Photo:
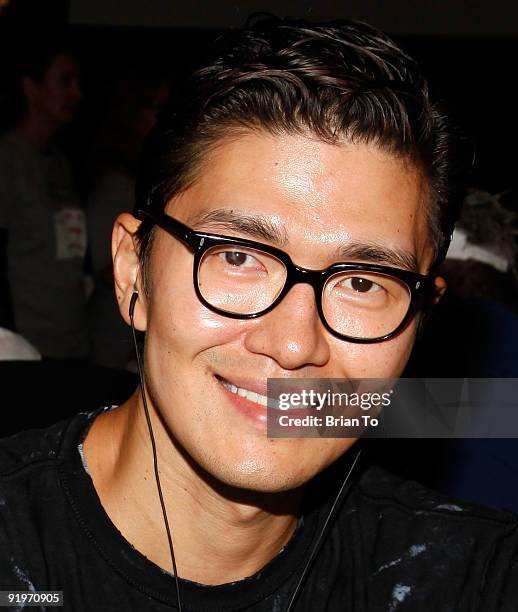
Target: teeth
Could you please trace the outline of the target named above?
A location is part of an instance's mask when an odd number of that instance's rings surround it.
[[[222,380],[221,383],[226,388],[233,393],[241,397],[244,397],[253,402],[259,404],[263,406],[267,406],[268,400],[267,396],[242,388],[240,388],[232,384]]]

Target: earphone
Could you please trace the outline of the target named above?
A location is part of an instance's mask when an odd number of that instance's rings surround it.
[[[135,306],[139,296],[139,290],[135,288],[132,294],[130,302],[129,311],[129,315],[131,322],[133,319]]]
[[[159,477],[158,464],[155,441],[146,398],[143,373],[134,324],[134,312],[136,303],[139,297],[139,290],[135,287],[130,300],[129,315],[140,382],[140,389],[152,447],[156,482],[169,544],[176,589],[178,612],[182,611],[179,582],[173,544]],[[350,490],[350,477],[359,459],[361,452],[361,448],[357,453],[349,468],[328,513],[321,530],[314,544],[292,594],[285,612],[291,612],[306,579],[310,568],[323,543],[324,537],[333,517]]]

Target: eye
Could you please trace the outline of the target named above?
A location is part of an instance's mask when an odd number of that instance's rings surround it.
[[[361,277],[350,277],[344,281],[344,286],[347,288],[352,290],[357,293],[373,293],[379,291],[383,289],[380,285],[368,279]]]
[[[230,251],[225,251],[218,254],[218,255],[225,263],[237,268],[258,269],[262,269],[261,263],[253,256],[248,253],[241,251],[234,250]]]

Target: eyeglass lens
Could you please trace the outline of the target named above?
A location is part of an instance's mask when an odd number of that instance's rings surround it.
[[[322,305],[325,318],[329,326],[340,334],[354,338],[377,338],[392,333],[403,320],[409,308],[411,297],[409,288],[403,281],[388,275],[362,271],[336,272],[326,281],[323,291]],[[266,309],[277,299],[285,284],[287,273],[284,263],[269,253],[250,248],[230,246],[217,246],[206,250],[198,266],[198,284],[201,295],[211,305],[220,310],[234,314],[256,314]]]

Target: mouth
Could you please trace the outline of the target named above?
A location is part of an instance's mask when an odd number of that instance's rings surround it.
[[[263,380],[262,384],[258,379],[235,379],[232,381],[216,374],[214,377],[227,400],[236,411],[257,429],[265,431],[267,427],[269,397],[259,391],[267,389]],[[270,406],[274,405],[270,397]]]
[[[224,387],[227,393],[232,394],[234,400],[244,400],[248,403],[254,404],[257,410],[270,408],[274,410],[280,410],[278,395],[268,396],[267,393],[268,386],[267,379],[252,378],[244,377],[234,377],[230,380],[218,374],[213,374],[219,386]],[[283,384],[283,391],[292,391],[299,394],[303,388],[300,379],[293,379],[293,384],[289,385],[289,379],[284,379]],[[291,411],[295,410],[292,406]]]
[[[254,403],[267,408],[268,402],[268,398],[267,396],[245,388],[237,386],[224,379],[217,377],[221,385],[225,387],[229,391],[233,394],[246,399]]]
[[[218,386],[229,404],[256,429],[264,433],[271,427],[278,427],[278,419],[285,414],[286,407],[282,407],[279,397],[272,397],[265,394],[267,388],[266,379],[239,377],[234,377],[230,380],[219,375],[213,374]],[[295,418],[308,416],[308,409],[301,407],[290,407],[290,416]],[[294,378],[293,387],[293,392],[299,392],[301,381]],[[288,428],[283,425],[282,431],[288,431]]]

